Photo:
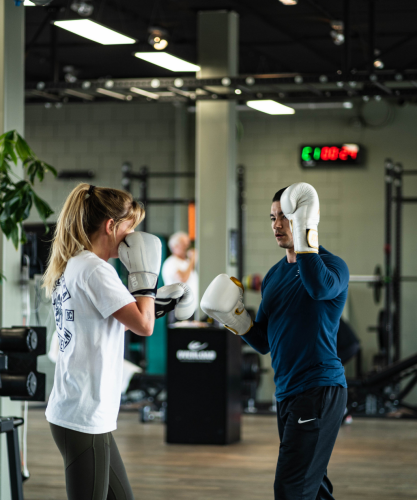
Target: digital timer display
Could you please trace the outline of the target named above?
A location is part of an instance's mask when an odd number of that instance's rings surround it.
[[[362,148],[357,144],[346,143],[341,145],[317,146],[301,146],[301,163],[302,167],[308,168],[320,166],[321,167],[327,167],[347,165],[360,165],[362,162],[364,153]]]

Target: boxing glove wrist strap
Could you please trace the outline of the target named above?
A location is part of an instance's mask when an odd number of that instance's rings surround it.
[[[291,220],[292,231],[294,240],[294,249],[295,253],[318,253],[319,244],[318,243],[318,232],[316,228],[312,228],[306,229],[304,225],[299,224],[297,220]]]
[[[128,275],[128,290],[134,297],[139,296],[146,296],[155,298],[157,291],[157,286],[158,276],[155,274],[147,272],[133,272]]]

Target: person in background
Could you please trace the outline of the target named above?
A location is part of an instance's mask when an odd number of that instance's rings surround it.
[[[196,258],[195,250],[190,248],[190,237],[184,232],[179,231],[175,233],[169,238],[168,245],[172,255],[167,258],[163,264],[162,269],[162,275],[165,286],[180,282],[188,285],[192,292],[195,299],[195,309],[197,308],[198,286],[198,276],[195,270]]]

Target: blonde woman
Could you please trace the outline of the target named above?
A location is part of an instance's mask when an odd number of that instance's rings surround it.
[[[181,284],[156,289],[161,260],[161,245],[158,237],[133,230],[145,216],[143,207],[124,191],[80,184],[69,195],[59,216],[43,285],[48,295],[52,296],[60,350],[56,365],[54,384],[49,400],[46,413],[53,437],[64,459],[67,495],[69,500],[130,500],[134,498],[123,463],[112,434],[115,429],[119,408],[122,379],[124,343],[124,325],[137,335],[148,336],[153,332],[155,317],[174,309],[180,320],[190,315],[190,291]],[[113,267],[106,261],[119,256],[129,272],[128,290],[122,283]]]

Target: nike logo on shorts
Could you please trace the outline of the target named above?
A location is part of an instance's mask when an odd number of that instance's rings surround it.
[[[305,420],[301,420],[301,418],[299,418],[298,423],[301,424],[311,421],[315,420],[316,418]]]

